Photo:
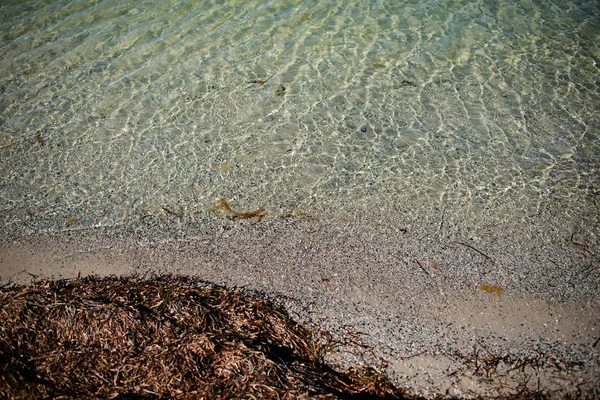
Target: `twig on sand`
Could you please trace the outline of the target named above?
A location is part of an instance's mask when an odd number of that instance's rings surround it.
[[[429,275],[429,273],[422,265],[419,261],[418,259],[414,259],[414,260],[421,269],[424,272]]]
[[[493,259],[486,254],[472,246],[468,244],[461,242],[457,241],[453,243],[456,243],[462,245],[471,249],[483,256],[488,260],[492,262],[493,262]]]
[[[427,350],[424,350],[417,353],[407,356],[400,356],[399,359],[404,360],[405,360],[419,356],[424,354],[427,353]]]
[[[493,359],[497,357],[491,352],[488,349],[479,339],[476,339],[476,342],[487,352],[490,357],[490,359]]]
[[[600,259],[596,254],[589,250],[589,244],[580,242],[574,240],[574,233],[572,233],[570,240],[572,245],[573,245],[579,248],[583,251],[587,253],[597,260],[600,261]]]

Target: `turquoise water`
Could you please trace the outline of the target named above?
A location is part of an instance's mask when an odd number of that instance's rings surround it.
[[[387,214],[405,208],[418,215],[436,209],[475,220],[481,211],[498,217],[530,216],[548,208],[558,215],[569,209],[596,219],[600,208],[600,4],[596,1],[288,1],[49,1],[3,1],[0,46],[0,213],[3,235],[55,231],[72,227],[140,224],[151,218],[196,221],[224,216],[213,208],[223,196],[238,210],[265,209],[268,218],[313,215],[335,221],[365,210],[378,210],[377,223]]]

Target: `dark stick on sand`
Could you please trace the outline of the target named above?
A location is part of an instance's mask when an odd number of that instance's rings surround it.
[[[488,260],[493,262],[492,258],[487,255],[474,247],[468,244],[461,242],[458,241],[454,242],[469,248],[475,251],[486,258]]]

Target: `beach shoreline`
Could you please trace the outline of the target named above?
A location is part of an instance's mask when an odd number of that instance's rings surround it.
[[[347,2],[104,2],[78,0],[49,2],[5,2],[1,51],[0,100],[0,285],[27,284],[34,280],[103,276],[183,276],[257,293],[280,302],[297,321],[361,340],[373,353],[350,349],[332,357],[346,366],[362,360],[380,365],[396,384],[426,395],[445,394],[463,397],[517,393],[523,387],[564,396],[600,398],[600,169],[599,2]]]
[[[600,348],[597,341],[600,330],[599,298],[594,274],[588,282],[579,277],[573,288],[555,288],[549,279],[557,276],[568,282],[565,270],[535,270],[532,265],[541,255],[531,253],[531,246],[519,249],[503,243],[504,255],[498,249],[498,239],[485,238],[479,242],[429,238],[417,241],[429,245],[418,247],[414,239],[416,231],[371,230],[352,225],[336,226],[301,220],[297,221],[212,221],[193,233],[169,232],[141,237],[132,230],[117,232],[113,229],[91,228],[5,241],[0,246],[0,279],[2,283],[25,284],[35,279],[65,279],[89,276],[154,276],[166,274],[189,276],[232,288],[244,288],[280,302],[298,322],[319,327],[341,336],[355,333],[375,352],[371,362],[386,361],[385,371],[396,385],[409,387],[421,395],[444,394],[466,396],[511,393],[527,380],[548,392],[593,394],[599,391]],[[583,271],[597,262],[574,244],[552,253],[552,259],[565,265],[578,261]],[[348,366],[367,356],[353,351],[335,355],[333,362]],[[484,373],[482,359],[495,363]],[[545,285],[530,280],[541,279],[545,271],[547,280]],[[514,267],[522,276],[510,277]],[[538,246],[538,251],[547,250],[547,244]],[[506,253],[507,248],[515,249],[515,253]]]

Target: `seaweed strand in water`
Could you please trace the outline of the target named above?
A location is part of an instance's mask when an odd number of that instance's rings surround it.
[[[259,208],[255,210],[251,211],[241,212],[233,210],[230,205],[228,201],[223,197],[219,198],[220,206],[216,206],[216,208],[220,208],[231,215],[230,218],[235,219],[247,219],[256,218],[260,221],[266,214],[264,208]]]

